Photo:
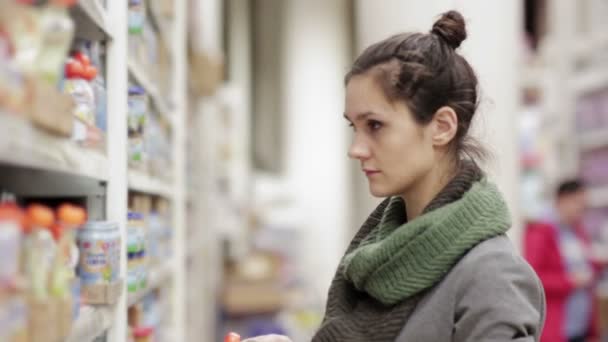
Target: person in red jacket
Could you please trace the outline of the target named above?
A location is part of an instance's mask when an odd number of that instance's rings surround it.
[[[564,182],[558,187],[554,209],[546,219],[529,224],[525,232],[524,251],[525,256],[540,278],[545,290],[547,305],[546,321],[541,340],[543,342],[572,342],[587,341],[591,334],[593,318],[593,298],[592,285],[594,277],[594,267],[589,256],[589,241],[582,225],[582,220],[586,209],[585,188],[583,181],[576,179]]]

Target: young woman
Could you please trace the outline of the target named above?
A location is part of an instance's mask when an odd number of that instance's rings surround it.
[[[428,34],[414,33],[396,35],[369,47],[357,58],[346,78],[345,116],[355,132],[348,156],[359,161],[373,195],[386,198],[369,217],[351,242],[332,282],[323,323],[313,338],[315,342],[352,341],[434,341],[538,341],[543,326],[545,306],[543,289],[534,272],[514,248],[505,234],[511,225],[508,209],[500,193],[473,161],[483,154],[483,148],[473,143],[468,133],[478,102],[477,78],[470,65],[456,50],[466,37],[465,21],[459,12],[451,11],[442,15]],[[255,341],[288,341],[285,337],[254,337]]]

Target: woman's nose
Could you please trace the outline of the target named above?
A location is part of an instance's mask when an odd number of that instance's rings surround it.
[[[358,159],[360,160],[369,158],[370,154],[369,148],[362,142],[355,138],[353,142],[352,142],[348,152],[348,156],[353,159]]]

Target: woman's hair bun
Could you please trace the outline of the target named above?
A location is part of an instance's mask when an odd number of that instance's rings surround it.
[[[456,50],[466,38],[467,36],[465,21],[460,12],[452,10],[442,14],[440,18],[435,22],[430,33],[437,35],[451,47]]]

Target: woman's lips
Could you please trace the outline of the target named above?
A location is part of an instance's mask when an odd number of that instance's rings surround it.
[[[363,170],[367,177],[369,177],[373,175],[378,174],[381,172],[377,170],[369,170],[365,169]]]

